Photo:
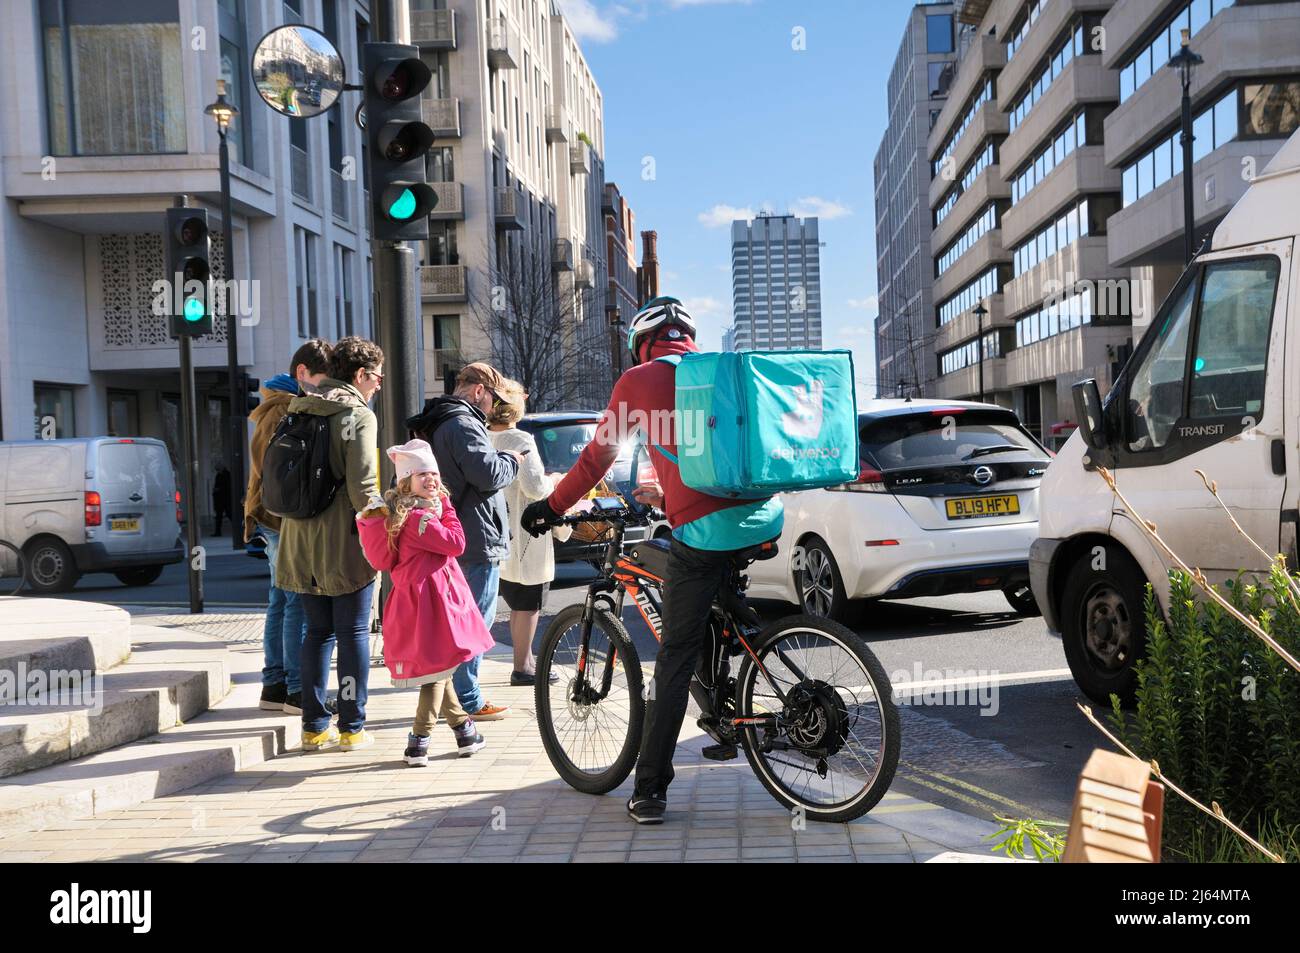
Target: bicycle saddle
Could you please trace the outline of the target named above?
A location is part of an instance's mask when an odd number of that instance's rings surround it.
[[[739,568],[743,568],[753,562],[774,558],[778,553],[778,545],[779,536],[772,539],[738,551],[733,555],[733,561]]]

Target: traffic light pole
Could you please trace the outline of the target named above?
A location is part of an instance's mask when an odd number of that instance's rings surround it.
[[[229,382],[229,445],[227,453],[227,465],[230,477],[229,509],[232,549],[244,549],[242,495],[244,488],[244,447],[247,427],[245,421],[248,399],[241,390],[238,355],[237,331],[239,316],[232,312],[231,303],[234,299],[234,254],[232,234],[232,205],[227,134],[224,129],[219,131],[220,143],[220,184],[222,196],[223,278],[226,290],[224,297],[227,343],[227,371]]]
[[[198,504],[199,471],[196,436],[197,428],[195,382],[192,354],[192,337],[183,335],[179,340],[180,356],[183,476],[183,494],[187,536],[186,559],[187,566],[190,610],[191,614],[203,613],[203,584],[200,570],[195,567],[195,555],[201,543]]]

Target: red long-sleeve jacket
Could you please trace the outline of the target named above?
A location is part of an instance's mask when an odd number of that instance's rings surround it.
[[[621,444],[649,425],[651,430],[647,443],[656,443],[677,457],[676,434],[668,422],[675,405],[675,365],[654,358],[699,350],[689,338],[675,340],[662,340],[651,346],[651,360],[625,371],[616,383],[593,440],[586,446],[575,463],[547,500],[553,511],[563,513],[579,501],[610,469],[618,455]],[[664,495],[664,509],[669,523],[675,528],[717,511],[753,501],[728,499],[704,494],[682,484],[677,464],[653,449],[648,449]]]

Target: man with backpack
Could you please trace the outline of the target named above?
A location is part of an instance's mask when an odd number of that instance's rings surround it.
[[[465,533],[465,551],[458,561],[489,630],[493,625],[500,578],[499,566],[510,554],[510,524],[502,490],[514,483],[523,456],[514,451],[496,451],[486,431],[487,414],[502,400],[499,392],[506,379],[491,365],[475,361],[459,371],[454,394],[428,399],[420,414],[406,420],[412,434],[430,443]],[[510,709],[484,700],[478,681],[481,656],[460,665],[452,681],[463,708],[477,721],[501,720]]]
[[[298,348],[290,361],[290,372],[269,377],[260,388],[261,401],[250,414],[254,429],[250,442],[250,469],[244,505],[244,537],[246,542],[259,533],[265,540],[271,583],[264,629],[264,665],[262,673],[263,686],[259,706],[263,710],[283,711],[288,714],[301,714],[300,654],[305,631],[303,610],[299,594],[284,591],[275,584],[279,548],[281,519],[266,510],[262,497],[263,482],[262,465],[266,450],[287,412],[290,403],[301,391],[310,392],[327,376],[332,348],[322,339],[311,339]]]
[[[639,824],[661,824],[667,806],[666,791],[674,776],[672,756],[687,708],[690,681],[706,638],[709,610],[736,552],[780,536],[784,512],[779,498],[739,499],[707,495],[684,484],[677,464],[678,440],[674,423],[666,423],[660,432],[647,434],[647,444],[654,446],[654,464],[663,496],[641,490],[635,496],[641,502],[663,507],[673,528],[664,593],[664,632],[651,685],[633,794],[626,805],[630,816]],[[634,365],[618,379],[594,438],[549,498],[532,503],[523,511],[522,528],[534,535],[578,502],[611,468],[623,444],[648,422],[669,422],[676,405],[675,363],[683,355],[697,351],[695,322],[676,298],[660,297],[648,302],[631,321],[627,345]]]
[[[263,468],[263,500],[267,510],[283,517],[276,582],[283,590],[300,593],[308,624],[302,651],[303,750],[312,751],[335,747],[348,751],[373,744],[373,737],[364,729],[369,667],[369,624],[375,574],[360,545],[355,516],[379,495],[377,463],[377,420],[368,405],[382,384],[384,354],[376,344],[358,337],[346,337],[334,344],[329,373],[315,393],[294,397],[266,453]],[[338,729],[331,727],[325,693],[336,640],[338,649]]]

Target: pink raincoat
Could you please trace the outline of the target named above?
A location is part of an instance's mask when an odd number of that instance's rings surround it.
[[[384,516],[357,517],[361,545],[369,562],[377,570],[391,573],[393,589],[383,611],[384,657],[395,687],[410,687],[450,677],[458,665],[487,651],[494,643],[456,558],[465,550],[464,531],[450,502],[443,499],[441,519],[431,509],[419,508],[410,512],[398,536],[396,551],[389,545]]]

